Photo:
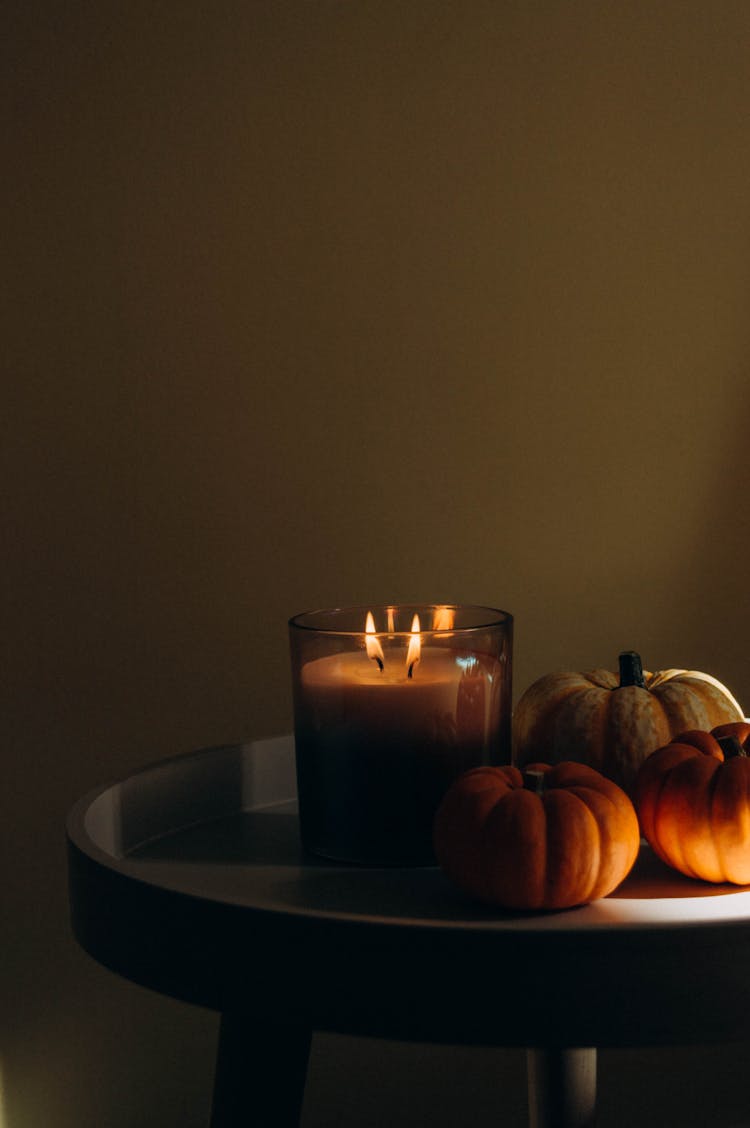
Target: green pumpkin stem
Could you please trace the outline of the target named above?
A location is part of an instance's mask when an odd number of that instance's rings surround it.
[[[636,652],[630,651],[619,654],[619,665],[620,687],[635,686],[645,689],[645,680],[640,655]]]
[[[527,770],[522,773],[523,777],[523,783],[524,789],[532,791],[538,795],[543,795],[545,788],[545,773],[538,770]]]
[[[737,736],[733,734],[717,738],[717,742],[720,746],[726,760],[739,756],[747,758],[748,754]]]

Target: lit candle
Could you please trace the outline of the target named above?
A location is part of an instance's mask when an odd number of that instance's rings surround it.
[[[307,622],[316,616],[298,616],[291,624],[295,678],[295,730],[301,825],[304,843],[313,851],[344,860],[378,863],[424,863],[433,861],[431,838],[433,813],[449,784],[460,772],[478,764],[509,760],[511,617],[498,612],[502,620],[488,623],[485,609],[470,609],[469,621],[480,620],[481,627],[462,628],[453,621],[462,609],[439,607],[410,611],[410,630],[393,630],[400,609],[388,608],[387,631],[378,635],[373,612],[368,612],[359,630],[316,629]],[[341,618],[348,623],[359,609],[348,612],[316,613]]]

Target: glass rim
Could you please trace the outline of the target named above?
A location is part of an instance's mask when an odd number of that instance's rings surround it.
[[[321,635],[344,637],[352,637],[366,634],[364,627],[357,630],[336,628],[303,621],[326,615],[330,616],[347,613],[360,614],[363,625],[369,610],[392,608],[396,611],[406,609],[410,612],[433,611],[443,608],[456,611],[485,612],[488,620],[468,626],[452,626],[448,628],[420,627],[419,635],[446,635],[475,632],[513,624],[513,613],[480,604],[450,603],[408,603],[358,604],[344,607],[318,608],[296,614],[288,619],[289,628]],[[411,630],[385,630],[375,630],[374,636],[399,637],[409,637]]]

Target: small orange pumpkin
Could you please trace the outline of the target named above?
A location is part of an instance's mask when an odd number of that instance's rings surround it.
[[[637,816],[630,800],[620,788],[593,769],[580,763],[567,762],[556,765],[534,764],[524,775],[515,767],[478,767],[455,779],[437,811],[434,824],[434,847],[437,860],[448,878],[470,895],[494,905],[518,909],[560,909],[582,904],[608,894],[623,880],[636,860],[640,839]]]
[[[587,763],[612,779],[630,795],[638,768],[648,755],[686,729],[709,729],[722,723],[742,720],[744,713],[728,689],[710,675],[698,671],[671,669],[651,673],[642,669],[640,655],[631,651],[619,655],[619,674],[600,668],[587,673],[560,673],[547,675],[534,682],[520,698],[513,715],[514,762],[520,767],[542,758],[554,762],[571,759]]]
[[[726,882],[744,885],[750,883],[750,723],[740,722],[718,726],[711,731],[687,731],[653,753],[643,764],[636,779],[635,800],[643,834],[656,854],[667,864],[688,876],[716,883]]]

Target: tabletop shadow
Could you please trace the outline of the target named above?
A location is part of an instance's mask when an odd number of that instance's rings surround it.
[[[142,862],[152,861],[191,864],[212,864],[254,866],[306,866],[325,867],[331,864],[324,859],[312,856],[304,850],[299,837],[299,822],[296,810],[276,807],[266,810],[237,812],[217,819],[177,829],[160,837],[141,844],[130,852],[128,856]]]

